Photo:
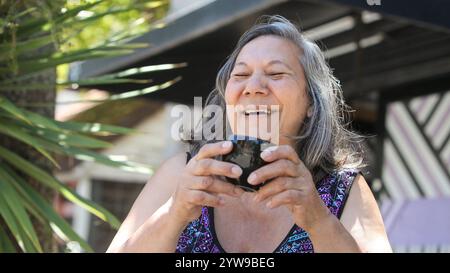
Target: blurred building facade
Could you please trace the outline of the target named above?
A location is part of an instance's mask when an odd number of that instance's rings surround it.
[[[171,138],[171,127],[175,120],[170,113],[174,104],[157,102],[139,98],[125,101],[109,102],[86,106],[85,103],[71,104],[69,108],[57,112],[56,119],[63,120],[95,122],[133,128],[137,132],[132,134],[114,137],[108,140],[113,143],[112,147],[101,151],[102,154],[111,155],[150,166],[154,171],[165,160],[176,154],[185,150],[184,144]],[[79,194],[94,201],[109,210],[123,222],[133,203],[149,178],[149,174],[136,173],[107,166],[93,162],[64,158],[61,162],[62,170],[55,174],[59,179],[77,190]],[[110,226],[81,208],[63,200],[58,200],[59,209],[67,219],[71,221],[75,230],[90,243],[96,252],[105,252],[116,232]],[[67,96],[74,101],[73,91],[62,91],[58,96],[61,101],[67,100]],[[83,99],[91,99],[100,97],[97,90],[91,90]]]

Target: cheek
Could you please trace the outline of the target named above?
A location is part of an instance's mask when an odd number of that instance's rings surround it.
[[[229,81],[225,90],[225,100],[227,105],[234,105],[238,103],[240,93],[241,93],[238,86],[237,85],[232,83]]]
[[[239,92],[235,89],[237,89],[234,85],[229,82],[228,82],[226,87],[224,96],[227,109],[226,112],[227,119],[230,124],[233,131],[233,132],[237,131],[235,130],[236,124],[236,118],[234,113],[233,112],[235,109],[233,107],[229,108],[231,106],[233,106],[237,104],[239,97]]]
[[[292,128],[300,125],[303,121],[306,115],[307,109],[309,105],[309,97],[304,89],[300,91],[298,89],[304,87],[297,84],[284,85],[284,89],[280,87],[273,89],[278,91],[277,96],[284,108],[282,118],[285,125]]]
[[[280,82],[272,84],[272,89],[274,93],[281,103],[295,109],[295,111],[301,111],[304,106],[308,104],[309,99],[303,86],[292,80],[290,81]]]

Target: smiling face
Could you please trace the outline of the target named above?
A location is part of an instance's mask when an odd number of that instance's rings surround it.
[[[246,135],[259,137],[280,145],[287,144],[293,145],[292,141],[282,135],[288,135],[292,136],[297,134],[305,118],[310,103],[306,90],[306,82],[304,72],[299,60],[301,53],[300,49],[289,40],[273,35],[266,35],[255,38],[245,45],[238,55],[225,90],[225,100],[227,105],[235,107],[236,112],[226,111],[233,133],[245,131]],[[277,128],[272,116],[279,113],[279,142],[266,136],[257,125],[267,123],[269,128]],[[270,109],[271,105],[278,106],[278,112],[255,111],[261,109]],[[258,119],[257,123],[251,122]],[[258,132],[256,136],[253,132]]]

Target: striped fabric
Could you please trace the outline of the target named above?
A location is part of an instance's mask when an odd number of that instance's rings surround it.
[[[402,205],[406,202],[436,199],[450,199],[450,92],[443,92],[414,98],[409,100],[392,102],[387,105],[386,117],[385,121],[386,137],[384,141],[382,171],[382,189],[379,200],[380,205],[385,221],[386,228],[390,237],[394,236],[391,229],[401,221],[412,222],[402,218]],[[394,250],[400,252],[449,252],[450,241],[446,244],[437,242],[433,243],[428,243],[418,238],[419,244],[414,243],[413,237],[408,245],[393,245]],[[441,219],[434,219],[435,223],[428,223],[431,229],[435,225],[446,225],[450,220],[450,216],[441,215]],[[404,230],[416,228],[413,226],[404,226]],[[447,205],[447,211],[450,210],[450,201]],[[396,238],[390,238],[392,242],[396,242]]]

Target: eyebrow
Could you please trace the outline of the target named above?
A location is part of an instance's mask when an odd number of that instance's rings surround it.
[[[272,60],[266,65],[271,65],[278,64],[282,65],[286,67],[292,71],[294,70],[287,64],[280,60]],[[235,64],[237,65],[234,66],[248,66],[245,62],[241,61]]]

